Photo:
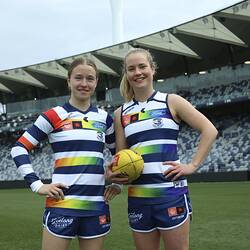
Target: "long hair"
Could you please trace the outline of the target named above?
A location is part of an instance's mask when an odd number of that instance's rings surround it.
[[[133,48],[127,53],[124,59],[123,66],[123,75],[122,79],[120,83],[120,92],[125,101],[126,102],[127,102],[131,101],[134,97],[134,93],[133,89],[127,79],[126,64],[127,57],[132,54],[137,53],[141,53],[145,54],[150,65],[152,69],[156,70],[157,68],[157,66],[153,58],[153,57],[149,51],[141,48]]]
[[[125,75],[124,73],[121,81],[120,84],[120,92],[122,97],[124,98],[125,102],[128,102],[134,98],[134,93],[133,89],[129,83],[127,79],[126,73]]]

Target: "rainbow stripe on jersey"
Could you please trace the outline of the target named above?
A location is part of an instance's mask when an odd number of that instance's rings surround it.
[[[61,125],[63,130],[68,130],[73,128],[76,129],[87,129],[96,130],[100,132],[105,132],[106,128],[106,124],[102,122],[92,120],[88,120],[85,116],[83,119],[67,119],[63,121],[62,121]]]
[[[150,154],[165,152],[168,148],[168,146],[164,144],[155,144],[157,145],[153,145],[141,146],[133,149],[137,152],[137,153],[141,155]]]
[[[132,100],[122,106],[121,118],[127,142],[129,148],[134,150],[138,153],[142,155],[145,163],[143,174],[128,187],[129,205],[155,204],[165,202],[168,200],[169,195],[176,195],[188,192],[187,191],[187,185],[182,186],[175,185],[171,180],[167,180],[163,174],[167,167],[161,163],[168,161],[180,161],[177,152],[177,140],[179,128],[179,124],[174,120],[168,106],[167,99],[167,94],[155,91],[151,97],[145,102],[137,102],[136,100]]]
[[[105,204],[103,196],[105,183],[103,151],[105,145],[108,147],[113,155],[115,151],[114,145],[115,139],[113,121],[112,117],[105,111],[92,106],[87,111],[83,112],[74,107],[67,102],[65,105],[53,108],[40,115],[35,122],[18,140],[12,149],[12,156],[19,171],[30,186],[33,191],[36,191],[41,187],[42,183],[34,171],[29,156],[29,151],[37,145],[42,139],[48,138],[54,154],[54,172],[52,176],[52,183],[62,183],[70,187],[64,191],[64,200],[47,199],[46,204],[46,209],[60,209],[60,214],[76,216],[86,216],[87,210],[90,215],[99,215]]]
[[[143,109],[139,112],[135,112],[130,114],[126,114],[122,116],[122,123],[124,127],[132,123],[149,119],[158,118],[163,118],[167,116],[168,115],[166,109],[164,108],[165,109],[160,108],[160,109],[149,110],[145,110]]]
[[[92,165],[99,166],[103,163],[103,159],[101,159],[97,157],[87,157],[81,156],[83,157],[79,157],[65,158],[57,159],[55,162],[55,168],[67,166],[73,166],[88,165]]]

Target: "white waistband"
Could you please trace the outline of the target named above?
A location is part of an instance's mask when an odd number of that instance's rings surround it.
[[[174,187],[176,188],[188,186],[187,180],[185,179],[183,180],[178,180],[173,182],[169,182],[157,184],[150,184],[134,185],[130,185],[127,187],[132,188],[159,188]]]

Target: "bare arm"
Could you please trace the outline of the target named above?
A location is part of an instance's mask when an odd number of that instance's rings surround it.
[[[166,176],[169,177],[176,173],[175,179],[182,175],[186,175],[191,174],[196,171],[200,164],[204,161],[208,154],[211,149],[212,145],[216,138],[217,134],[217,130],[211,122],[201,113],[193,107],[190,103],[180,96],[173,94],[169,95],[169,107],[173,116],[175,120],[180,121],[182,120],[196,130],[200,132],[200,139],[196,153],[193,156],[189,163],[185,164],[179,164],[171,162],[167,162],[165,163],[174,166],[165,172]],[[188,165],[184,168],[182,168],[182,165]]]
[[[116,152],[120,151],[120,150],[128,148],[125,137],[124,130],[124,129],[121,123],[121,107],[117,109],[114,114],[115,114],[114,119],[115,130],[116,140]]]

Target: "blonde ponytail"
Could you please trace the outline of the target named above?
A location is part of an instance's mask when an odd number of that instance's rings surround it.
[[[122,97],[124,98],[125,102],[127,102],[131,101],[134,97],[134,93],[133,89],[129,83],[127,79],[126,75],[124,72],[120,85],[120,92]]]

